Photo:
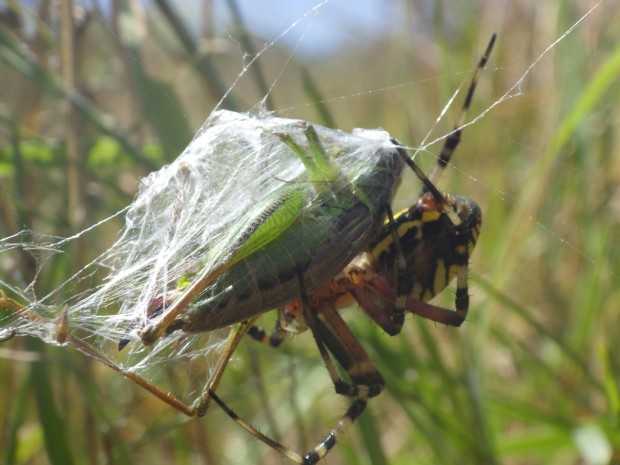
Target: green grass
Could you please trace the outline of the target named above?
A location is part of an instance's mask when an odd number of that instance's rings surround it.
[[[620,8],[609,0],[539,61],[513,95],[464,131],[462,143],[441,188],[478,199],[484,214],[483,230],[471,264],[471,312],[466,324],[457,330],[409,317],[402,335],[390,339],[353,308],[344,313],[386,379],[388,385],[326,462],[336,464],[616,464],[620,462],[620,357],[616,345],[620,322],[620,139],[617,129],[620,125]],[[13,29],[6,20],[0,28],[0,143],[0,237],[7,237],[24,228],[66,237],[125,207],[134,196],[137,178],[174,159],[238,75],[242,50],[260,50],[264,41],[247,34],[241,21],[222,50],[214,39],[199,46],[184,31],[188,24],[153,6],[144,22],[130,10],[122,12],[132,28],[148,27],[148,35],[132,40],[97,13],[81,26],[77,52],[78,74],[76,93],[67,88],[58,70],[60,38],[49,17],[20,7],[15,17],[37,28]],[[429,16],[404,1],[402,18],[385,37],[370,37],[359,29],[355,45],[321,61],[296,56],[284,66],[289,53],[278,44],[258,59],[261,69],[247,75],[226,99],[224,107],[245,110],[258,101],[285,66],[270,97],[272,108],[280,114],[339,127],[383,127],[400,140],[416,146],[457,87],[466,83],[491,33],[498,32],[498,43],[473,101],[472,118],[503,97],[550,44],[586,13],[580,1],[498,7],[496,2],[480,1],[473,6],[463,1]],[[215,407],[202,419],[190,421],[108,369],[74,352],[22,337],[0,344],[0,464],[182,464],[277,463],[278,455],[250,437]],[[307,449],[325,434],[346,408],[346,400],[335,395],[309,334],[289,340],[281,352],[246,343],[225,377],[220,393],[244,418],[298,449]],[[81,241],[63,260],[55,260],[38,279],[38,294],[47,293],[112,242],[121,221]],[[18,285],[32,281],[39,256],[1,254],[2,279]],[[409,177],[396,202],[398,209],[413,201],[418,188]],[[449,131],[456,114],[457,102],[433,133],[436,138]],[[432,165],[440,144],[417,158],[426,169]],[[77,157],[77,181],[67,174],[70,156]],[[436,301],[451,308],[454,293],[446,290]],[[83,218],[72,216],[66,202],[85,212]],[[69,106],[78,115],[72,123],[67,116]],[[268,328],[275,317],[266,314],[264,323]],[[65,141],[76,137],[78,150]]]

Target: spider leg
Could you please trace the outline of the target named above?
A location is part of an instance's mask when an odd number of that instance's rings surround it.
[[[457,235],[455,251],[455,265],[457,269],[456,278],[456,295],[455,302],[456,312],[463,321],[466,319],[469,307],[468,281],[469,247],[471,234],[464,227],[457,228]]]
[[[475,90],[484,68],[488,60],[496,39],[496,34],[493,34],[485,51],[479,62],[468,89],[466,97],[452,132],[447,136],[439,156],[436,164],[428,177],[433,184],[436,184],[451,159],[453,154],[461,139],[461,127],[465,124],[467,115],[473,96]],[[424,194],[428,189],[424,185],[421,194]]]
[[[411,290],[407,276],[408,271],[406,257],[402,248],[400,238],[396,229],[394,217],[391,207],[386,204],[386,210],[388,221],[388,225],[395,249],[396,253],[395,261],[396,267],[396,296],[394,300],[394,307],[392,312],[390,312],[390,319],[389,330],[385,330],[391,335],[399,334],[404,323],[404,315],[406,304],[406,298]]]
[[[385,325],[385,319],[386,310],[384,306],[379,306],[365,294],[370,293],[379,296],[384,299],[389,303],[395,302],[397,298],[397,293],[393,286],[378,277],[374,276],[367,281],[367,290],[363,291],[358,289],[354,290],[353,294],[360,306],[368,316],[390,335],[399,334],[393,332],[395,328]],[[406,295],[404,310],[432,321],[450,326],[458,327],[463,323],[465,319],[462,312],[454,311],[420,301]],[[465,277],[465,294],[467,294],[467,277]],[[457,298],[459,293],[457,283]]]
[[[355,300],[358,304],[373,320],[377,324],[389,334],[393,336],[401,332],[404,321],[404,316],[407,304],[407,297],[411,290],[410,280],[408,276],[407,260],[402,248],[391,206],[386,205],[387,224],[383,228],[389,233],[394,250],[395,277],[396,285],[390,288],[388,295],[382,295],[385,299],[389,298],[390,305],[378,305],[368,293],[369,275],[375,276],[368,266],[351,266],[344,272],[344,276],[340,280],[339,285],[346,290]]]
[[[309,308],[306,294],[302,292],[302,300],[304,304],[304,316],[312,332],[318,347],[329,373],[337,393],[355,398],[337,424],[312,450],[304,456],[304,464],[314,464],[324,457],[336,444],[340,436],[345,432],[364,410],[369,399],[381,393],[384,387],[385,382],[362,346],[346,324],[334,306],[329,304],[321,307],[319,315],[315,313],[315,309]],[[328,351],[346,372],[351,382],[344,382],[336,370]]]

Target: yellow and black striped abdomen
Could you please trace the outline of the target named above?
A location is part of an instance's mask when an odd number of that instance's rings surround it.
[[[446,205],[450,206],[458,215],[463,224],[455,226],[446,213],[441,210],[430,194],[424,194],[414,206],[396,216],[394,225],[405,260],[407,270],[403,290],[414,299],[426,302],[445,288],[456,275],[458,266],[473,252],[480,230],[481,222],[481,213],[477,204],[472,199],[443,194]],[[389,282],[396,282],[398,270],[396,263],[397,252],[390,226],[386,224],[380,236],[371,244],[368,252],[375,272]]]

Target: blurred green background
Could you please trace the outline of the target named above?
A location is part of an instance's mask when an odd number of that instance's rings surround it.
[[[63,237],[73,234],[125,207],[135,195],[138,179],[175,158],[216,105],[245,112],[267,96],[265,104],[278,114],[345,129],[382,127],[408,145],[419,145],[458,86],[465,86],[492,32],[499,38],[474,99],[470,119],[492,109],[464,131],[462,142],[440,188],[477,199],[484,212],[483,230],[471,264],[471,310],[467,323],[458,330],[409,317],[400,336],[390,339],[353,308],[345,313],[387,381],[386,392],[377,398],[325,462],[335,464],[620,464],[620,277],[620,4],[604,0],[568,36],[542,54],[598,2],[588,1],[545,2],[330,1],[313,11],[320,2],[297,2],[167,1],[59,2],[41,1],[0,3],[0,238],[27,229]],[[287,462],[233,423],[216,406],[202,419],[188,420],[115,373],[67,349],[46,347],[37,340],[18,338],[0,344],[0,464],[255,464]],[[267,433],[298,450],[307,450],[333,426],[348,404],[336,395],[308,334],[287,341],[279,352],[247,341],[226,374],[220,393],[239,414]],[[36,278],[37,294],[46,294],[112,243],[122,225],[121,219],[85,236]],[[37,272],[35,257],[14,251],[0,254],[1,279],[25,287]],[[429,138],[438,138],[450,131],[463,96],[462,92]],[[415,201],[418,186],[408,177],[396,203],[397,210]],[[418,155],[418,161],[428,170],[441,145]],[[447,290],[435,301],[452,309],[454,290]],[[74,48],[63,32],[74,28]],[[265,315],[264,325],[270,328],[275,316]],[[252,63],[247,73],[236,82],[243,67]],[[298,19],[290,33],[277,37]]]

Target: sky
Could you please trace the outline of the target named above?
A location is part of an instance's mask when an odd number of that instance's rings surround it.
[[[278,41],[287,45],[297,54],[308,56],[319,56],[336,51],[342,47],[364,38],[371,38],[385,33],[398,18],[398,3],[384,0],[236,0],[246,28],[267,41],[272,40],[285,33]],[[226,33],[226,29],[232,24],[226,0],[210,0],[217,33]],[[175,2],[176,8],[184,4],[184,9],[178,11],[185,19],[196,18],[194,25],[198,27],[204,0],[192,0],[184,2]]]

